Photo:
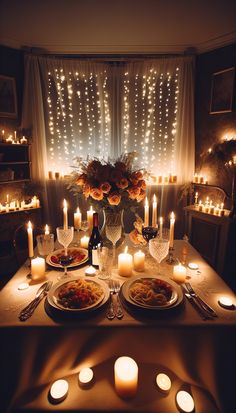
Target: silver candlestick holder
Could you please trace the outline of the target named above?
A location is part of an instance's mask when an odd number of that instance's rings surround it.
[[[175,265],[177,263],[177,259],[174,256],[174,249],[173,247],[169,247],[168,257],[166,261],[169,265]]]

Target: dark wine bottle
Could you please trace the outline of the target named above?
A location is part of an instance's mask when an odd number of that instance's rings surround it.
[[[88,247],[88,251],[89,265],[91,265],[94,267],[98,268],[98,260],[97,249],[99,245],[102,245],[102,239],[99,231],[98,224],[98,213],[94,213],[93,216],[93,227],[91,235],[89,241]]]

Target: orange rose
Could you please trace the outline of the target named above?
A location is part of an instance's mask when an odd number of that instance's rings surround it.
[[[119,182],[116,183],[116,186],[121,189],[124,189],[128,187],[128,183],[129,184],[127,179],[126,178],[122,178]]]
[[[106,194],[110,192],[111,186],[109,183],[110,182],[103,182],[100,186],[100,188],[104,194],[105,192]]]
[[[116,192],[114,192],[110,194],[107,198],[108,201],[110,205],[119,205],[119,204],[121,200],[121,196]]]
[[[136,198],[137,202],[138,202],[142,201],[145,197],[146,195],[146,191],[142,189],[141,189],[139,194]]]
[[[146,240],[143,237],[137,230],[138,229],[135,229],[129,233],[130,240],[136,245],[141,244],[145,245],[146,244]]]
[[[79,175],[76,181],[76,184],[80,186],[84,185],[86,181],[86,175],[84,174],[80,174],[82,175]]]
[[[139,195],[141,190],[138,186],[134,186],[132,187],[127,190],[129,194],[129,198],[133,200],[135,200]]]
[[[88,198],[90,194],[90,185],[89,184],[85,184],[83,187],[83,195],[86,197],[84,198]]]
[[[139,180],[137,186],[144,190],[146,190],[146,184],[145,180],[141,179],[143,180]]]
[[[101,201],[103,198],[103,191],[99,188],[94,187],[94,189],[93,187],[90,191],[90,196],[95,200]]]
[[[137,185],[139,180],[141,180],[143,177],[143,175],[141,171],[135,171],[137,172],[133,172],[131,175],[130,180],[134,185]]]

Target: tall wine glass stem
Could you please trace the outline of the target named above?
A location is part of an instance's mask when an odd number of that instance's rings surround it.
[[[113,247],[112,252],[113,252],[112,257],[112,265],[114,266],[115,265],[115,261],[116,247],[116,243],[113,243]]]

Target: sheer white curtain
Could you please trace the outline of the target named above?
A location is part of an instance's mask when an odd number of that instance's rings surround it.
[[[156,175],[177,175],[179,184],[192,179],[194,167],[194,90],[193,59],[190,57],[166,58],[131,63],[126,65],[121,74],[121,118],[122,122],[120,144],[120,151],[136,150],[139,154],[139,164]]]

